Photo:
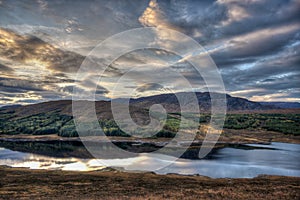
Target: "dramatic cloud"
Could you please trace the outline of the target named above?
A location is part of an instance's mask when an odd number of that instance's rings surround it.
[[[35,64],[46,67],[50,70],[62,71],[67,72],[75,72],[80,66],[84,58],[83,56],[72,52],[60,50],[52,45],[45,42],[37,37],[28,35],[24,36],[16,34],[14,32],[4,29],[0,29],[0,46],[2,47],[0,50],[0,59],[18,62],[22,64],[34,65]],[[35,70],[39,70],[38,68]]]
[[[96,98],[118,97],[111,93],[117,81],[123,76],[127,76],[120,92],[121,96],[132,90],[139,96],[160,93],[185,90],[182,86],[183,82],[175,73],[179,73],[190,82],[194,90],[205,90],[206,86],[202,78],[189,63],[170,52],[155,49],[135,51],[122,56],[112,63],[107,63],[104,57],[100,59],[96,56],[86,61],[89,68],[80,78],[85,83],[75,82],[76,73],[88,53],[98,44],[111,35],[134,28],[143,27],[153,27],[174,29],[188,35],[205,47],[212,57],[218,67],[223,78],[226,89],[230,94],[258,101],[300,101],[300,20],[300,0],[249,0],[245,1],[233,0],[202,1],[188,0],[164,1],[160,0],[124,1],[120,0],[112,1],[97,0],[93,1],[76,1],[39,0],[35,1],[0,1],[0,105],[19,103],[23,104],[71,97],[74,87],[83,93],[96,90]],[[108,66],[107,70],[102,74],[100,83],[94,70],[102,70]],[[157,37],[163,36],[164,32],[159,30]],[[134,72],[130,71],[133,67],[139,69]],[[161,87],[162,81],[167,87]],[[116,49],[122,44],[115,44]]]

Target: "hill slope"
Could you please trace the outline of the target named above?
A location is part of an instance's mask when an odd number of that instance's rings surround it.
[[[137,98],[138,99],[133,99],[130,101],[132,105],[134,105],[138,107],[148,108],[152,105],[155,104],[159,104],[163,105],[168,112],[180,112],[179,104],[175,94],[160,94],[162,95],[157,95],[153,96]],[[231,95],[226,95],[227,105],[227,110],[230,111],[254,110],[267,110],[274,109],[277,107],[270,105],[263,105],[258,102],[256,102],[250,101],[244,98],[235,97],[229,96]],[[211,107],[211,98],[209,93],[207,92],[197,92],[196,95],[198,100],[199,106],[201,112],[209,112]],[[177,93],[180,95],[184,95],[189,93]]]
[[[73,120],[72,111],[72,100],[61,100],[35,104],[24,106],[11,106],[0,109],[0,134],[31,134],[35,135],[54,134],[61,136],[72,137],[77,136],[76,128]],[[246,99],[233,97],[227,95],[227,101],[228,109],[230,114],[226,117],[224,128],[231,129],[259,129],[270,130],[290,134],[300,134],[299,123],[299,110],[295,109],[291,110],[284,109],[280,109],[270,106],[261,105],[260,103],[250,101]],[[134,122],[141,125],[145,125],[150,122],[149,113],[147,109],[154,104],[161,104],[169,113],[165,124],[162,130],[155,135],[157,137],[174,137],[180,125],[180,116],[178,113],[180,110],[176,96],[173,94],[164,94],[154,96],[131,99],[129,108],[131,116]],[[96,114],[99,119],[99,123],[107,136],[129,136],[120,129],[114,120],[112,114],[110,101],[97,101],[95,104]],[[196,93],[199,105],[201,112],[199,122],[203,124],[209,123],[210,119],[210,97],[209,93]],[[85,109],[87,102],[83,102],[81,109]],[[185,127],[188,129],[191,127]],[[140,134],[146,134],[141,132]]]
[[[14,112],[17,116],[22,117],[44,113],[54,112],[70,116],[72,116],[72,100],[60,100],[58,101],[53,101],[34,104],[23,106],[12,106],[4,107],[0,108],[1,110],[5,110],[9,112]],[[159,104],[163,105],[165,109],[169,112],[180,112],[179,104],[175,94],[163,94],[152,96],[139,98],[130,100],[131,110],[136,111],[139,109],[148,109],[151,105],[155,104]],[[227,111],[237,111],[266,110],[279,109],[273,105],[265,105],[261,103],[257,102],[250,101],[246,99],[237,97],[233,97],[229,95],[226,95],[227,105]],[[111,105],[110,101],[96,101],[95,104],[96,112],[99,117],[110,119],[111,117]],[[196,94],[199,104],[200,111],[205,112],[209,112],[211,105],[211,100],[210,96],[208,92],[200,93],[202,92],[197,92]],[[184,93],[177,93],[180,94],[186,94]]]

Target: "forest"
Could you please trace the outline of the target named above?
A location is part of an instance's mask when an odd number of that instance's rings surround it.
[[[72,116],[60,114],[56,112],[48,113],[43,113],[22,117],[17,117],[14,112],[7,112],[3,109],[0,113],[0,134],[6,134],[10,135],[21,134],[44,135],[49,134],[56,134],[63,137],[76,137],[78,136]],[[225,129],[235,129],[260,130],[280,132],[285,134],[300,135],[300,114],[228,114],[225,119],[224,126]],[[181,117],[179,113],[169,113],[162,130],[152,137],[163,137],[170,138],[174,137],[178,130],[180,125],[180,121]],[[130,137],[126,133],[121,130],[113,119],[104,119],[98,121],[105,135],[110,136],[117,136]],[[199,118],[199,127],[203,124],[208,124],[210,121],[210,115],[206,114],[202,114]],[[183,127],[188,129],[188,124]]]

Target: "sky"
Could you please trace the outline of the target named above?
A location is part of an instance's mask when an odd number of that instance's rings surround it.
[[[179,59],[177,54],[163,50],[151,49],[139,50],[123,55],[112,63],[108,63],[109,67],[102,76],[101,82],[97,82],[97,77],[91,72],[84,76],[86,81],[82,83],[76,81],[76,74],[85,58],[97,44],[115,34],[136,28],[149,27],[166,28],[181,32],[192,38],[205,48],[214,61],[220,72],[223,79],[226,92],[233,96],[243,97],[255,101],[279,101],[300,102],[300,0],[234,0],[172,1],[138,0],[124,1],[120,0],[106,1],[81,1],[77,0],[69,1],[52,0],[18,1],[0,0],[0,105],[21,104],[27,104],[62,99],[71,99],[73,87],[89,93],[94,83],[98,85],[96,92],[97,99],[105,99],[121,97],[126,94],[126,90],[135,87],[135,96],[144,96],[162,93],[186,91],[177,76],[170,76],[172,70],[179,72],[190,81],[195,91],[205,91],[206,87],[202,79],[188,62],[184,61],[175,64],[170,67],[165,65]],[[117,94],[111,92],[115,84],[122,76],[130,71],[130,78]],[[146,77],[139,74],[151,74],[155,73],[165,76],[153,76],[152,82],[145,81]],[[96,58],[90,64],[105,63],[105,59]],[[167,87],[157,84],[158,79],[165,79]],[[136,74],[129,70],[133,68],[137,69]]]

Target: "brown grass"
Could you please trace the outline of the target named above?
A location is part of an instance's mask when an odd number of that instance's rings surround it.
[[[257,178],[249,179],[211,179],[206,177],[196,176],[164,175],[157,175],[150,173],[125,173],[112,170],[99,172],[78,172],[58,171],[32,170],[21,168],[14,168],[0,167],[0,198],[3,199],[135,199],[233,199],[300,199],[300,178],[294,177],[268,176],[261,176]]]

